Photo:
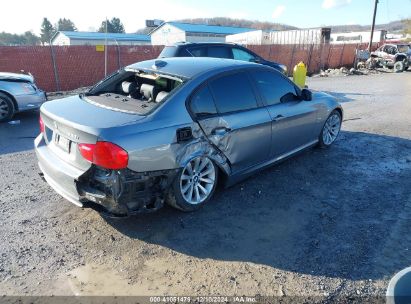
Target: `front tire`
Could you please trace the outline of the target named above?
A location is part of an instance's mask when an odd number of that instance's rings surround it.
[[[339,134],[341,127],[342,121],[342,117],[339,111],[337,110],[333,110],[327,119],[324,125],[319,138],[319,146],[323,148],[326,148],[332,145],[337,138]]]
[[[399,73],[405,71],[405,65],[404,61],[397,61],[396,63],[395,61],[394,67],[394,71],[395,73]]]
[[[210,200],[214,193],[218,182],[218,168],[211,159],[205,156],[199,156],[190,160],[176,177],[172,185],[171,191],[167,200],[168,204],[180,210],[187,212],[193,211],[198,209],[204,205]]]
[[[13,102],[10,98],[10,97],[0,92],[0,122],[5,122],[10,120],[13,116],[15,112],[15,110]]]

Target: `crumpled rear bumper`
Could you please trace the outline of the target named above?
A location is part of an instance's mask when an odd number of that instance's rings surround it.
[[[80,197],[78,193],[75,181],[85,172],[70,165],[63,161],[50,150],[45,143],[41,133],[35,140],[35,150],[38,161],[38,164],[44,178],[47,182],[55,191],[68,200],[78,206],[82,207],[85,200]]]
[[[101,212],[108,213],[115,216],[125,216],[142,213],[147,213],[155,211],[161,208],[164,204],[168,192],[172,182],[180,169],[165,170],[146,172],[135,172],[129,169],[117,170],[109,170],[93,166],[87,173],[80,177],[77,183],[77,188],[81,197],[85,198],[88,202],[86,206],[96,209]]]
[[[53,153],[45,143],[42,134],[35,139],[35,150],[38,160],[38,164],[44,178],[51,187],[64,198],[78,206],[83,207],[89,207],[112,216],[126,216],[134,214],[152,212],[157,210],[163,206],[168,192],[172,182],[180,169],[176,169],[146,172],[135,172],[129,169],[117,170],[108,170],[93,165],[86,171],[77,168],[65,162]]]

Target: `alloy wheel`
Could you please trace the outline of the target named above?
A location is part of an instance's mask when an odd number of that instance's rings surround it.
[[[180,190],[183,197],[186,202],[193,205],[200,204],[208,198],[212,192],[216,181],[216,173],[215,166],[209,158],[205,157],[196,157],[186,164],[182,172],[180,179]]]
[[[324,126],[322,134],[322,138],[325,145],[331,145],[336,139],[339,133],[341,125],[341,118],[337,113],[333,113],[327,120]]]
[[[0,118],[5,118],[9,113],[9,106],[8,104],[5,100],[1,99],[0,100]]]

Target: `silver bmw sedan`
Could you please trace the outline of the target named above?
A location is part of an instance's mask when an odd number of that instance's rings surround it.
[[[215,58],[170,58],[139,62],[120,70],[98,83],[86,93],[48,102],[42,105],[40,113],[40,134],[35,140],[35,147],[41,174],[51,187],[62,196],[78,206],[93,208],[101,212],[115,216],[124,216],[157,210],[167,203],[183,211],[193,211],[204,205],[211,199],[220,180],[229,186],[247,177],[256,171],[276,163],[312,146],[329,147],[336,139],[340,130],[343,112],[341,106],[332,96],[319,92],[313,93],[306,89],[301,90],[291,81],[273,68],[253,63]]]

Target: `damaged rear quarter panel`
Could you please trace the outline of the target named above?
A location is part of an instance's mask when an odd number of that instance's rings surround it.
[[[176,169],[184,167],[187,162],[194,157],[200,155],[207,155],[229,176],[230,170],[229,164],[225,156],[207,138],[197,123],[193,121],[186,108],[185,103],[187,96],[181,94],[173,97],[173,100],[160,106],[156,112],[146,118],[142,124],[137,123],[117,128],[112,128],[103,130],[100,136],[100,140],[106,140],[117,144],[125,149],[129,154],[129,163],[128,168],[136,172],[146,172],[151,171]],[[193,136],[189,141],[177,142],[177,130],[188,127],[191,128]]]
[[[196,122],[192,122],[184,125],[163,128],[139,133],[114,139],[104,138],[106,140],[115,140],[115,143],[121,146],[127,150],[129,154],[129,163],[128,168],[136,172],[143,172],[174,169],[182,168],[193,158],[200,155],[206,155],[216,162],[216,163],[226,174],[230,174],[230,168],[226,158],[215,146],[210,143]],[[177,142],[177,129],[190,127],[194,137],[190,140],[182,142]],[[132,140],[128,137],[132,135]]]

